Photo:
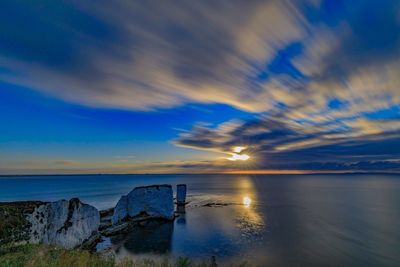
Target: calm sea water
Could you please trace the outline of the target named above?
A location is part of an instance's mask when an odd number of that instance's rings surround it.
[[[143,257],[188,256],[198,260],[215,256],[219,264],[239,263],[246,260],[256,266],[400,266],[400,175],[390,175],[133,175],[95,175],[93,176],[50,176],[0,177],[0,201],[31,200],[54,200],[78,197],[83,201],[102,209],[114,206],[121,195],[127,193],[137,185],[187,183],[190,203],[186,208],[186,213],[178,218],[173,223],[155,224],[140,227],[128,235],[106,240],[103,245],[111,245],[118,257]],[[213,202],[221,205],[205,205]]]

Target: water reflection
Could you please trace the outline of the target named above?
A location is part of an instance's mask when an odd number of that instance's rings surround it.
[[[185,215],[180,215],[177,219],[177,224],[184,225],[186,224],[186,219]]]
[[[185,205],[181,205],[180,204],[176,205],[176,212],[180,214],[184,214],[186,211]]]
[[[243,204],[245,207],[249,207],[250,206],[252,201],[250,197],[246,196],[244,197],[243,198]]]
[[[211,174],[207,175],[132,175],[74,176],[0,178],[0,196],[3,201],[36,199],[46,201],[79,196],[83,201],[100,209],[113,207],[122,194],[126,194],[127,188],[151,184],[187,184],[191,202],[186,208],[186,213],[177,218],[174,223],[157,225],[142,225],[127,236],[113,237],[102,244],[104,249],[110,245],[118,257],[148,257],[155,254],[174,257],[187,256],[200,261],[215,255],[219,266],[224,266],[229,260],[235,266],[246,260],[253,266],[400,266],[400,232],[399,228],[400,214],[400,175],[264,175],[242,176],[236,175]],[[247,208],[243,201],[245,195],[252,200]],[[203,206],[208,203],[216,203],[220,205]]]
[[[342,176],[259,176],[217,176],[186,179],[178,181],[187,183],[191,194],[185,211],[169,226],[146,226],[139,229],[145,233],[134,233],[114,244],[121,244],[119,254],[135,256],[141,254],[157,253],[175,257],[184,255],[201,261],[215,255],[220,266],[240,263],[247,261],[255,266],[400,266],[400,256],[398,252],[400,235],[397,225],[400,218],[400,180],[388,177]]]
[[[174,227],[174,222],[156,221],[151,221],[145,223],[147,224],[137,226],[127,235],[123,237],[116,237],[111,239],[111,243],[115,245],[119,245],[119,249],[116,250],[117,254],[121,251],[121,249],[125,250],[128,252],[136,254],[150,253],[159,254],[163,254],[167,253],[171,251],[171,246]]]

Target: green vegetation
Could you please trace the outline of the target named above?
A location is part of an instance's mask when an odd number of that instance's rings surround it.
[[[48,267],[58,266],[62,267],[75,266],[79,267],[88,266],[96,266],[107,267],[116,266],[112,260],[113,259],[104,259],[95,254],[92,254],[87,251],[75,250],[68,250],[42,245],[21,245],[19,246],[5,246],[0,249],[0,266],[9,267],[29,267],[33,266]]]
[[[26,244],[28,245],[12,246],[6,246],[0,247],[0,266],[5,267],[34,267],[38,266],[43,267],[118,267],[201,267],[217,267],[217,265],[214,258],[204,263],[194,263],[188,258],[180,257],[175,260],[171,260],[167,258],[159,261],[148,259],[134,261],[127,259],[118,262],[112,257],[106,257],[96,253],[91,253],[85,250],[69,250],[58,248],[53,246],[37,245]],[[244,263],[238,266],[246,266]]]
[[[29,234],[27,230],[29,227],[29,223],[26,219],[26,213],[32,213],[35,208],[36,207],[41,204],[41,202],[29,201],[25,202],[18,202],[4,203],[0,203],[0,244],[9,243],[7,242],[26,240]]]

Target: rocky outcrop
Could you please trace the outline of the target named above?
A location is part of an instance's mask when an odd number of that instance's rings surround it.
[[[97,232],[100,222],[100,218],[98,210],[92,206],[82,203],[79,199],[75,198],[68,201],[62,200],[43,204],[39,206],[30,214],[28,214],[27,219],[31,225],[30,230],[30,243],[40,243],[58,245],[67,248],[73,248],[79,246]]]
[[[114,208],[110,208],[108,209],[99,211],[100,215],[100,222],[99,231],[101,231],[111,226],[112,226],[112,224],[111,220],[114,213]]]
[[[114,212],[112,218],[112,224],[115,224],[122,221],[123,220],[128,216],[128,197],[126,196],[122,196],[118,202],[114,209]]]
[[[50,244],[70,248],[78,247],[91,249],[101,238],[100,233],[106,236],[110,236],[121,233],[128,233],[132,230],[156,219],[174,220],[174,212],[173,193],[171,185],[153,185],[135,188],[127,195],[121,197],[115,208],[109,209],[100,213],[97,209],[92,206],[83,203],[77,198],[52,202],[33,201],[0,203],[0,245],[10,243],[17,244],[21,242]]]
[[[176,197],[177,203],[178,205],[182,205],[186,204],[186,188],[187,188],[186,184],[178,184],[177,186],[177,190]]]
[[[68,201],[64,200],[53,202],[27,201],[23,202],[16,202],[0,203],[0,245],[11,243],[15,244],[22,243],[40,243],[56,245],[66,248],[73,248],[82,245],[84,241],[90,240],[98,230],[100,219],[99,213],[97,209],[89,205],[82,203],[79,199],[75,198]]]
[[[112,218],[112,223],[116,224],[125,220],[142,216],[148,218],[158,218],[170,220],[174,219],[173,193],[171,185],[151,185],[153,186],[138,187],[134,188],[128,195],[121,197],[116,206]]]

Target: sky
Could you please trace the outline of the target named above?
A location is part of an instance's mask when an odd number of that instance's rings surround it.
[[[0,2],[0,174],[127,173],[252,173],[359,172],[400,172],[400,2],[396,0],[300,0],[226,1],[214,0],[173,2],[124,0],[106,1],[63,1],[55,0],[31,1],[8,0]]]

